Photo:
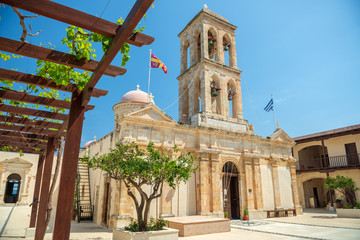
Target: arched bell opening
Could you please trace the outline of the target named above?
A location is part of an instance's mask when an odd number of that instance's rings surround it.
[[[194,113],[197,113],[201,112],[201,97],[202,99],[201,92],[201,82],[199,77],[197,77],[194,82]]]
[[[237,96],[236,95],[236,91],[235,82],[232,80],[230,80],[227,85],[227,97],[229,109],[229,116],[232,117],[236,116],[237,115],[236,110],[236,100]]]
[[[184,84],[182,88],[182,122],[186,124],[189,118],[189,92],[188,85],[186,84]]]
[[[222,43],[224,55],[224,57],[225,65],[230,66],[232,66],[231,62],[230,64],[231,58],[231,42],[230,38],[228,34],[226,34],[223,36]]]
[[[234,163],[233,163],[229,161],[225,163],[222,169],[223,176],[222,180],[223,190],[223,204],[224,213],[227,212],[230,219],[240,219],[240,213],[239,190],[239,181],[238,177],[239,173],[237,168]]]
[[[20,188],[21,178],[21,177],[19,174],[13,173],[14,174],[10,174],[7,179],[6,187],[4,199],[4,203],[15,203],[18,201]]]
[[[200,61],[201,57],[201,36],[199,31],[198,30],[195,34],[194,41],[195,39],[195,49],[196,47],[195,51],[196,63]]]
[[[212,113],[221,114],[221,93],[220,82],[219,78],[215,75],[214,75],[210,84],[211,104],[211,111]]]
[[[217,52],[216,45],[216,41],[217,41],[216,37],[216,33],[214,29],[212,28],[210,28],[208,32],[208,53],[209,59],[216,61],[217,60],[216,57]]]

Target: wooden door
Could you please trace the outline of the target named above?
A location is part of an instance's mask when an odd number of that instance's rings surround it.
[[[240,215],[239,198],[238,177],[231,177],[230,185],[231,205],[231,218],[234,219],[240,219]]]
[[[230,178],[231,177],[225,174],[224,175],[222,180],[223,190],[223,196],[224,208],[224,212],[226,212],[228,213],[228,217],[231,218],[231,201],[230,188],[228,187]]]
[[[347,157],[348,165],[359,165],[359,159],[355,143],[348,143],[350,144],[345,144],[346,153]]]

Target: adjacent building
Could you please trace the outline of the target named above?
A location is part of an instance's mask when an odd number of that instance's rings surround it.
[[[300,203],[303,208],[322,208],[330,206],[331,202],[335,202],[336,198],[344,198],[339,193],[330,191],[325,188],[325,180],[327,176],[335,177],[339,175],[350,177],[355,181],[357,187],[360,187],[360,125],[346,127],[307,135],[294,138],[296,144],[293,148],[294,157],[297,159],[296,164],[297,182],[299,191]],[[360,198],[360,191],[356,191],[356,196],[359,201]]]

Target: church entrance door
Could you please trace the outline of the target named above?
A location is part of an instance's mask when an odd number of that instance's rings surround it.
[[[20,187],[20,181],[21,179],[20,175],[16,174],[10,174],[7,180],[5,193],[4,200],[5,203],[16,203],[18,200],[19,193]]]
[[[240,219],[240,213],[239,194],[238,173],[236,166],[231,162],[227,162],[224,166],[223,169],[223,173],[224,173],[222,181],[223,185],[223,190],[224,208],[224,212],[227,212],[230,219]]]

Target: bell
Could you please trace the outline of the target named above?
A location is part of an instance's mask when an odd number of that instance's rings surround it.
[[[216,88],[212,88],[211,91],[211,96],[213,97],[217,97],[218,95]]]
[[[224,46],[224,51],[228,51],[229,49],[229,47],[228,46]]]
[[[232,94],[230,92],[228,95],[228,99],[230,102],[233,98]]]
[[[210,46],[214,45],[214,42],[212,40],[208,40],[210,41],[208,42]]]

